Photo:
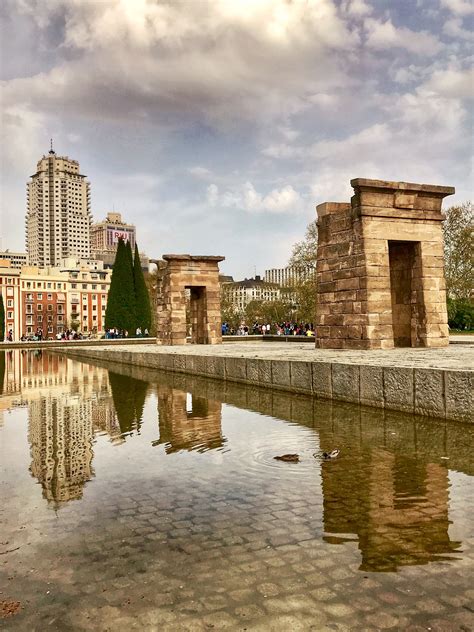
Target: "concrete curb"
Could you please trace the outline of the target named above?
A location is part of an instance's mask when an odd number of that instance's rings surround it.
[[[115,348],[101,349],[81,349],[68,347],[60,349],[64,354],[86,360],[95,359],[217,379],[313,396],[318,399],[329,399],[444,419],[474,422],[474,372],[466,370],[367,365],[359,363],[267,359],[178,353],[127,351]]]

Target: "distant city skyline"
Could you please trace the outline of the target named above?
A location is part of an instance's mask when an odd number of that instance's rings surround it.
[[[318,203],[348,199],[350,178],[365,177],[456,186],[448,206],[471,198],[472,76],[470,66],[473,5],[465,0],[324,0],[289,3],[279,0],[175,2],[167,3],[115,0],[105,3],[58,0],[38,6],[30,1],[5,0],[0,10],[2,97],[0,209],[1,248],[24,252],[25,185],[40,155],[47,153],[52,136],[56,153],[76,158],[91,184],[91,213],[97,222],[112,208],[137,227],[137,245],[153,259],[167,252],[226,255],[221,272],[242,278],[287,265],[293,243],[302,239]]]

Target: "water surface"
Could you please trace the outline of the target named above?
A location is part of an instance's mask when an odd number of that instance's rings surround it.
[[[394,629],[471,630],[474,625],[472,577],[474,550],[473,509],[474,435],[472,426],[334,403],[209,380],[124,367],[82,363],[49,353],[17,351],[0,355],[0,606],[20,601],[19,613],[0,619],[0,626],[13,630],[204,630],[215,629],[256,630],[366,630]],[[300,463],[281,463],[273,458],[284,453],[299,453]],[[326,461],[321,454],[338,447],[340,454],[335,460]]]

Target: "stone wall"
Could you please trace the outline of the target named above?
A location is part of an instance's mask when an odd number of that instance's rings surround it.
[[[350,203],[324,203],[317,207],[319,236],[317,269],[318,289],[316,325],[316,346],[320,348],[373,349],[406,346],[440,347],[448,344],[441,205],[444,197],[455,192],[449,187],[360,179],[353,179],[351,183],[355,192]]]

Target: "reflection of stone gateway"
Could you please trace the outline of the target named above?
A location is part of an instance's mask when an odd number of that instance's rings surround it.
[[[157,343],[173,345],[186,344],[186,289],[191,289],[191,304],[192,342],[199,344],[218,344],[222,342],[221,325],[219,272],[218,264],[225,257],[215,256],[164,255],[163,260],[157,262]]]
[[[443,198],[454,193],[454,188],[439,186],[363,179],[359,178],[350,181],[356,193],[349,203],[325,203],[318,206],[318,252],[317,273],[318,281],[316,346],[322,348],[341,348],[364,349],[389,348],[396,346],[439,347],[448,345],[448,333],[445,290],[441,207]]]
[[[221,402],[212,400],[206,398],[188,394],[191,399],[191,406],[189,411],[187,407],[187,393],[172,389],[168,386],[157,385],[160,439],[154,445],[166,443],[166,452],[170,453],[182,450],[192,450],[205,451],[221,447],[225,441],[222,435],[221,424],[221,412],[222,406]]]

